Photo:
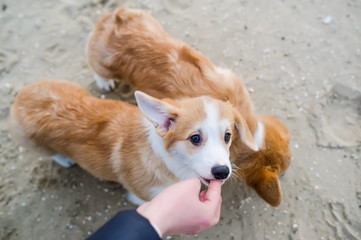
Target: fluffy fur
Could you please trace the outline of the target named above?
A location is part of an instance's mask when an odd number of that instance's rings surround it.
[[[164,188],[178,181],[198,176],[206,185],[210,179],[217,178],[213,166],[223,166],[229,168],[229,173],[221,178],[225,181],[230,175],[232,171],[229,159],[229,150],[231,143],[224,140],[226,132],[230,134],[232,138],[242,137],[248,146],[257,150],[257,147],[244,120],[231,104],[206,97],[201,97],[175,101],[168,99],[159,100],[140,92],[136,92],[136,97],[139,108],[121,101],[99,99],[90,96],[88,92],[75,84],[64,80],[45,80],[24,88],[17,96],[12,107],[10,120],[12,133],[15,139],[25,146],[50,155],[58,153],[68,156],[91,174],[102,179],[119,182],[130,192],[129,199],[136,204],[140,204],[151,199]],[[195,133],[201,137],[200,143],[195,145],[189,140]]]
[[[102,88],[108,90],[114,87],[114,80],[121,79],[126,80],[133,88],[138,89],[158,98],[169,97],[173,98],[194,97],[205,95],[225,101],[231,102],[246,120],[248,126],[255,137],[261,150],[256,153],[248,148],[240,141],[234,141],[231,150],[231,157],[233,161],[239,168],[238,175],[266,201],[273,206],[277,206],[281,203],[282,194],[278,178],[289,166],[290,156],[288,145],[290,134],[286,126],[272,116],[255,116],[249,95],[242,82],[235,74],[228,70],[216,67],[204,56],[183,42],[176,40],[168,35],[153,17],[143,11],[125,8],[121,8],[98,18],[94,31],[90,34],[87,45],[87,54],[90,64],[94,70],[98,85]]]

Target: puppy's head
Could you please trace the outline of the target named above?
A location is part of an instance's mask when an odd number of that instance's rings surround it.
[[[198,176],[204,184],[208,184],[211,179],[220,179],[224,181],[229,178],[232,172],[229,156],[229,150],[233,137],[239,137],[250,149],[259,150],[244,120],[231,105],[231,104],[207,97],[190,98],[176,102],[169,99],[158,100],[138,91],[135,94],[139,108],[148,120],[152,122],[158,135],[162,137],[165,146],[159,146],[159,148],[164,148],[171,158],[168,168],[181,179]]]
[[[261,116],[259,124],[259,131],[256,132],[255,139],[260,149],[256,152],[247,151],[247,149],[239,150],[238,156],[236,156],[235,162],[239,169],[238,175],[244,179],[248,185],[255,190],[258,194],[262,198],[273,207],[277,207],[281,203],[282,197],[282,193],[279,178],[287,169],[290,163],[291,154],[288,146],[290,137],[290,133],[285,125],[282,124],[279,120],[272,116]]]

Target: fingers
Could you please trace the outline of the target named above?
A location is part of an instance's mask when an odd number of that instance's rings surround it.
[[[208,204],[208,213],[210,214],[209,218],[209,222],[207,227],[210,227],[215,225],[219,222],[221,211],[222,198],[221,195],[221,186],[222,182],[218,180],[215,180],[211,181],[207,191],[204,195],[203,197],[205,202],[209,203]]]
[[[181,194],[186,193],[194,198],[194,197],[198,197],[201,187],[201,183],[199,179],[195,178],[192,178],[181,182],[179,182],[167,188],[158,195],[159,196],[168,196],[165,198],[169,198],[171,196],[178,196]]]
[[[194,178],[184,181],[184,186],[185,186],[187,190],[186,190],[193,198],[195,197],[199,198],[198,197],[200,194],[201,188],[201,184],[200,180],[196,178]]]
[[[211,227],[217,225],[220,219],[221,211],[222,197],[221,199],[220,197],[219,202],[217,206],[216,205],[213,213],[213,216],[210,217],[209,226],[207,227]]]
[[[199,193],[199,192],[201,188],[201,183],[199,179],[197,178],[193,178],[186,180],[180,183],[186,185],[195,190]]]
[[[205,197],[207,192],[206,191],[202,191],[199,195],[199,199],[202,203],[203,202],[205,201]]]
[[[219,180],[211,180],[210,184],[209,185],[208,190],[205,196],[205,201],[209,201],[213,202],[217,205],[218,205],[221,198],[221,188],[222,182]]]
[[[222,199],[221,197],[219,203],[219,204],[216,211],[215,218],[216,220],[214,224],[215,225],[217,224],[220,218],[221,211]]]

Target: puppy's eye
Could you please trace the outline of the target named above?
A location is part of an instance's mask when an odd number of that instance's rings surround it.
[[[194,136],[193,134],[190,138],[191,143],[195,145],[199,145],[201,140],[201,139],[200,135],[196,134]]]
[[[231,134],[230,133],[226,133],[224,137],[224,140],[226,144],[228,144],[230,140],[231,136]]]

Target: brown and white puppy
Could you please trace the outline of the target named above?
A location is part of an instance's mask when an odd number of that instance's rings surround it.
[[[139,108],[121,101],[100,99],[90,96],[88,92],[75,84],[64,80],[45,80],[24,88],[17,96],[12,107],[10,120],[12,133],[15,139],[25,146],[50,155],[58,153],[68,156],[91,174],[102,179],[119,182],[129,191],[129,200],[136,204],[140,204],[151,199],[164,188],[178,181],[194,177],[198,177],[207,185],[211,179],[220,179],[224,181],[233,173],[229,157],[229,148],[234,137],[242,138],[249,147],[257,150],[257,147],[244,120],[231,104],[207,97],[190,98],[179,101],[174,101],[169,99],[159,100],[140,92],[135,93]]]
[[[245,119],[260,149],[259,153],[255,152],[246,147],[241,141],[236,141],[231,147],[231,159],[240,169],[238,175],[266,201],[273,206],[278,206],[283,198],[279,182],[279,176],[288,168],[290,160],[290,152],[288,146],[290,134],[287,128],[273,116],[255,116],[249,95],[242,82],[235,74],[228,70],[216,67],[203,55],[184,43],[169,36],[152,16],[143,11],[125,8],[121,8],[102,16],[97,20],[96,27],[89,37],[86,50],[89,62],[95,73],[95,78],[99,87],[106,90],[114,88],[115,84],[114,80],[121,79],[125,80],[134,88],[160,98],[169,97],[173,98],[194,97],[205,95],[232,103]]]

